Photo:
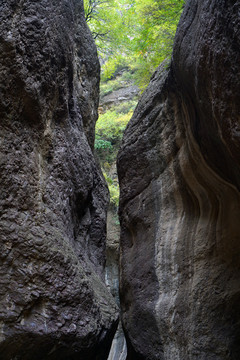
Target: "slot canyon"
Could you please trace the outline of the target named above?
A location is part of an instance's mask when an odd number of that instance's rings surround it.
[[[174,41],[171,60],[161,63],[153,75],[147,88],[142,94],[124,133],[117,161],[120,190],[119,212],[120,232],[108,245],[107,218],[109,191],[94,150],[95,126],[98,117],[100,68],[96,45],[85,20],[82,0],[1,0],[0,7],[0,301],[0,360],[240,360],[240,75],[240,0],[186,0]]]

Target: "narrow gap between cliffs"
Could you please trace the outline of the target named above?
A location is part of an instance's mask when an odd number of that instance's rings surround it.
[[[174,37],[179,19],[184,6],[185,0],[170,0],[159,5],[159,1],[151,4],[145,0],[97,0],[84,0],[85,17],[96,43],[101,67],[100,102],[98,111],[99,118],[96,124],[95,141],[95,153],[99,161],[110,192],[110,203],[107,220],[107,253],[105,281],[120,308],[119,293],[119,254],[120,226],[118,217],[119,195],[119,186],[116,165],[117,154],[122,140],[124,130],[133,114],[141,93],[147,86],[152,75],[159,64],[163,61],[171,58]],[[121,323],[114,339],[108,360],[125,360],[127,355],[126,344],[122,329]]]
[[[107,236],[106,259],[105,282],[120,309],[119,290],[119,253],[120,225],[118,217],[119,193],[118,174],[117,176],[116,161],[117,155],[125,128],[129,120],[138,101],[140,91],[138,86],[134,82],[134,73],[127,68],[119,67],[112,78],[101,83],[100,90],[99,118],[96,125],[95,144],[95,153],[99,161],[110,192],[110,202],[107,217]],[[127,355],[127,350],[126,343],[121,324],[120,322],[118,329],[114,338],[108,360],[125,360]]]

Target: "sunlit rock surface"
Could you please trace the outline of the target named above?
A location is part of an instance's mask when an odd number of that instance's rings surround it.
[[[95,46],[84,20],[82,2],[78,0],[47,0],[33,1],[3,0],[0,6],[0,179],[0,360],[69,359],[106,359],[117,324],[118,311],[111,296],[104,283],[106,212],[108,193],[101,174],[96,166],[91,150],[94,140],[94,129],[97,116],[99,73],[99,66]]]
[[[128,359],[171,360],[223,360],[240,358],[240,208],[240,140],[239,37],[240,25],[239,20],[240,2],[216,0],[187,1],[177,32],[171,64],[159,67],[142,97],[126,130],[118,159],[118,168],[121,189],[120,208],[121,232],[120,292],[123,321],[128,343]]]

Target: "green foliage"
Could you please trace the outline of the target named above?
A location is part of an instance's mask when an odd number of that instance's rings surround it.
[[[118,208],[119,204],[119,186],[117,181],[113,179],[104,171],[103,170],[103,174],[108,185],[109,190],[110,194],[110,205],[114,208]]]
[[[117,113],[115,110],[109,110],[104,113],[104,114],[100,115],[96,125],[96,134],[97,136],[105,141],[108,141],[113,145],[119,142],[120,142],[121,138],[122,138],[123,132],[132,114],[132,110],[126,114]]]
[[[135,99],[130,101],[126,101],[112,107],[104,113],[100,115],[96,125],[95,152],[99,159],[105,178],[107,182],[110,194],[110,204],[115,211],[117,210],[119,202],[119,187],[117,177],[113,169],[119,147],[125,128],[131,117],[137,101]],[[101,95],[108,93],[124,86],[128,86],[128,80],[123,80],[129,77],[121,75],[116,79],[101,84]]]
[[[127,68],[123,69],[120,68],[122,67],[117,67],[116,71],[120,71],[118,70],[121,69],[120,74],[116,74],[116,72],[114,73],[114,77],[111,79],[105,79],[102,75],[100,86],[100,93],[101,97],[103,97],[115,91],[124,87],[126,87],[133,84],[135,78],[134,73],[130,73],[132,72]]]
[[[126,102],[124,102],[116,106],[115,109],[118,113],[124,114],[128,114],[129,120],[132,115],[133,111],[134,110],[136,106],[138,101],[137,98],[135,101],[134,99]]]
[[[135,37],[135,51],[139,56],[135,57],[135,61],[132,66],[132,67],[136,69],[137,75],[137,82],[142,88],[145,87],[156,67],[166,58],[170,58],[172,51],[173,43],[177,25],[183,7],[184,1],[182,0],[159,0],[155,1],[151,0],[143,0],[145,1],[136,0],[136,11],[138,14],[139,24],[138,31]]]
[[[103,81],[103,78],[100,85],[101,93],[101,97],[102,97],[108,94],[121,88],[126,85],[127,85],[126,81],[122,80],[119,76],[115,78],[115,79]]]
[[[101,79],[102,81],[106,81],[110,79],[115,76],[116,72],[120,69],[128,66],[128,64],[127,59],[122,56],[122,54],[115,54],[115,57],[114,55],[112,56],[107,55],[106,59],[102,66],[102,70]]]
[[[97,138],[96,137],[95,144],[95,149],[111,149],[112,147],[112,145],[110,141],[105,140]]]
[[[102,67],[101,84],[101,93],[102,97],[124,86],[133,79],[142,90],[146,87],[152,74],[157,66],[166,58],[170,59],[177,25],[185,0],[85,0],[84,6],[85,10],[85,16],[96,42]],[[137,101],[133,100],[118,104],[99,116],[96,127],[95,151],[105,172],[105,177],[109,187],[111,206],[118,208],[119,189],[117,181],[111,174],[112,169],[123,134],[125,128],[132,114]],[[119,76],[119,70],[125,68],[129,69]]]
[[[145,87],[155,69],[165,58],[169,58],[171,55],[174,37],[178,21],[185,1],[183,0],[102,0],[94,1],[94,10],[89,22],[90,28],[95,38],[100,57],[103,63],[102,68],[102,79],[105,80],[111,78],[119,67],[126,66],[134,70],[136,81],[141,88]],[[86,14],[89,3],[94,0],[86,0],[85,4]]]
[[[110,205],[111,203],[114,207],[118,208],[119,204],[119,185],[116,183],[115,183],[111,185],[107,185],[109,186],[110,198]]]

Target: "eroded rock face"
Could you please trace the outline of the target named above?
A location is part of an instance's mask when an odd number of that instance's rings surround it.
[[[125,133],[118,159],[118,169],[121,189],[120,208],[121,230],[121,244],[120,285],[124,327],[128,341],[129,359],[173,360],[178,359],[221,360],[240,358],[240,232],[240,204],[239,181],[240,177],[239,78],[239,1],[206,0],[200,1],[192,0],[187,2],[180,22],[175,42],[173,56],[170,66],[162,65],[156,72],[138,105]]]
[[[32,360],[37,359],[106,359],[118,317],[114,302],[104,283],[106,209],[108,201],[108,192],[91,150],[94,140],[94,127],[97,116],[99,73],[99,65],[94,44],[84,20],[82,1],[76,0],[52,0],[30,1],[5,0],[1,3],[0,20],[0,176],[1,180],[0,209],[0,359]]]
[[[116,302],[120,307],[119,296],[119,246],[120,230],[120,226],[116,219],[116,210],[110,207],[108,211],[107,222],[107,231],[106,254],[105,281],[105,282],[114,298]],[[121,324],[120,321],[116,332],[114,337],[109,355],[107,360],[126,360],[127,352],[126,342]]]

